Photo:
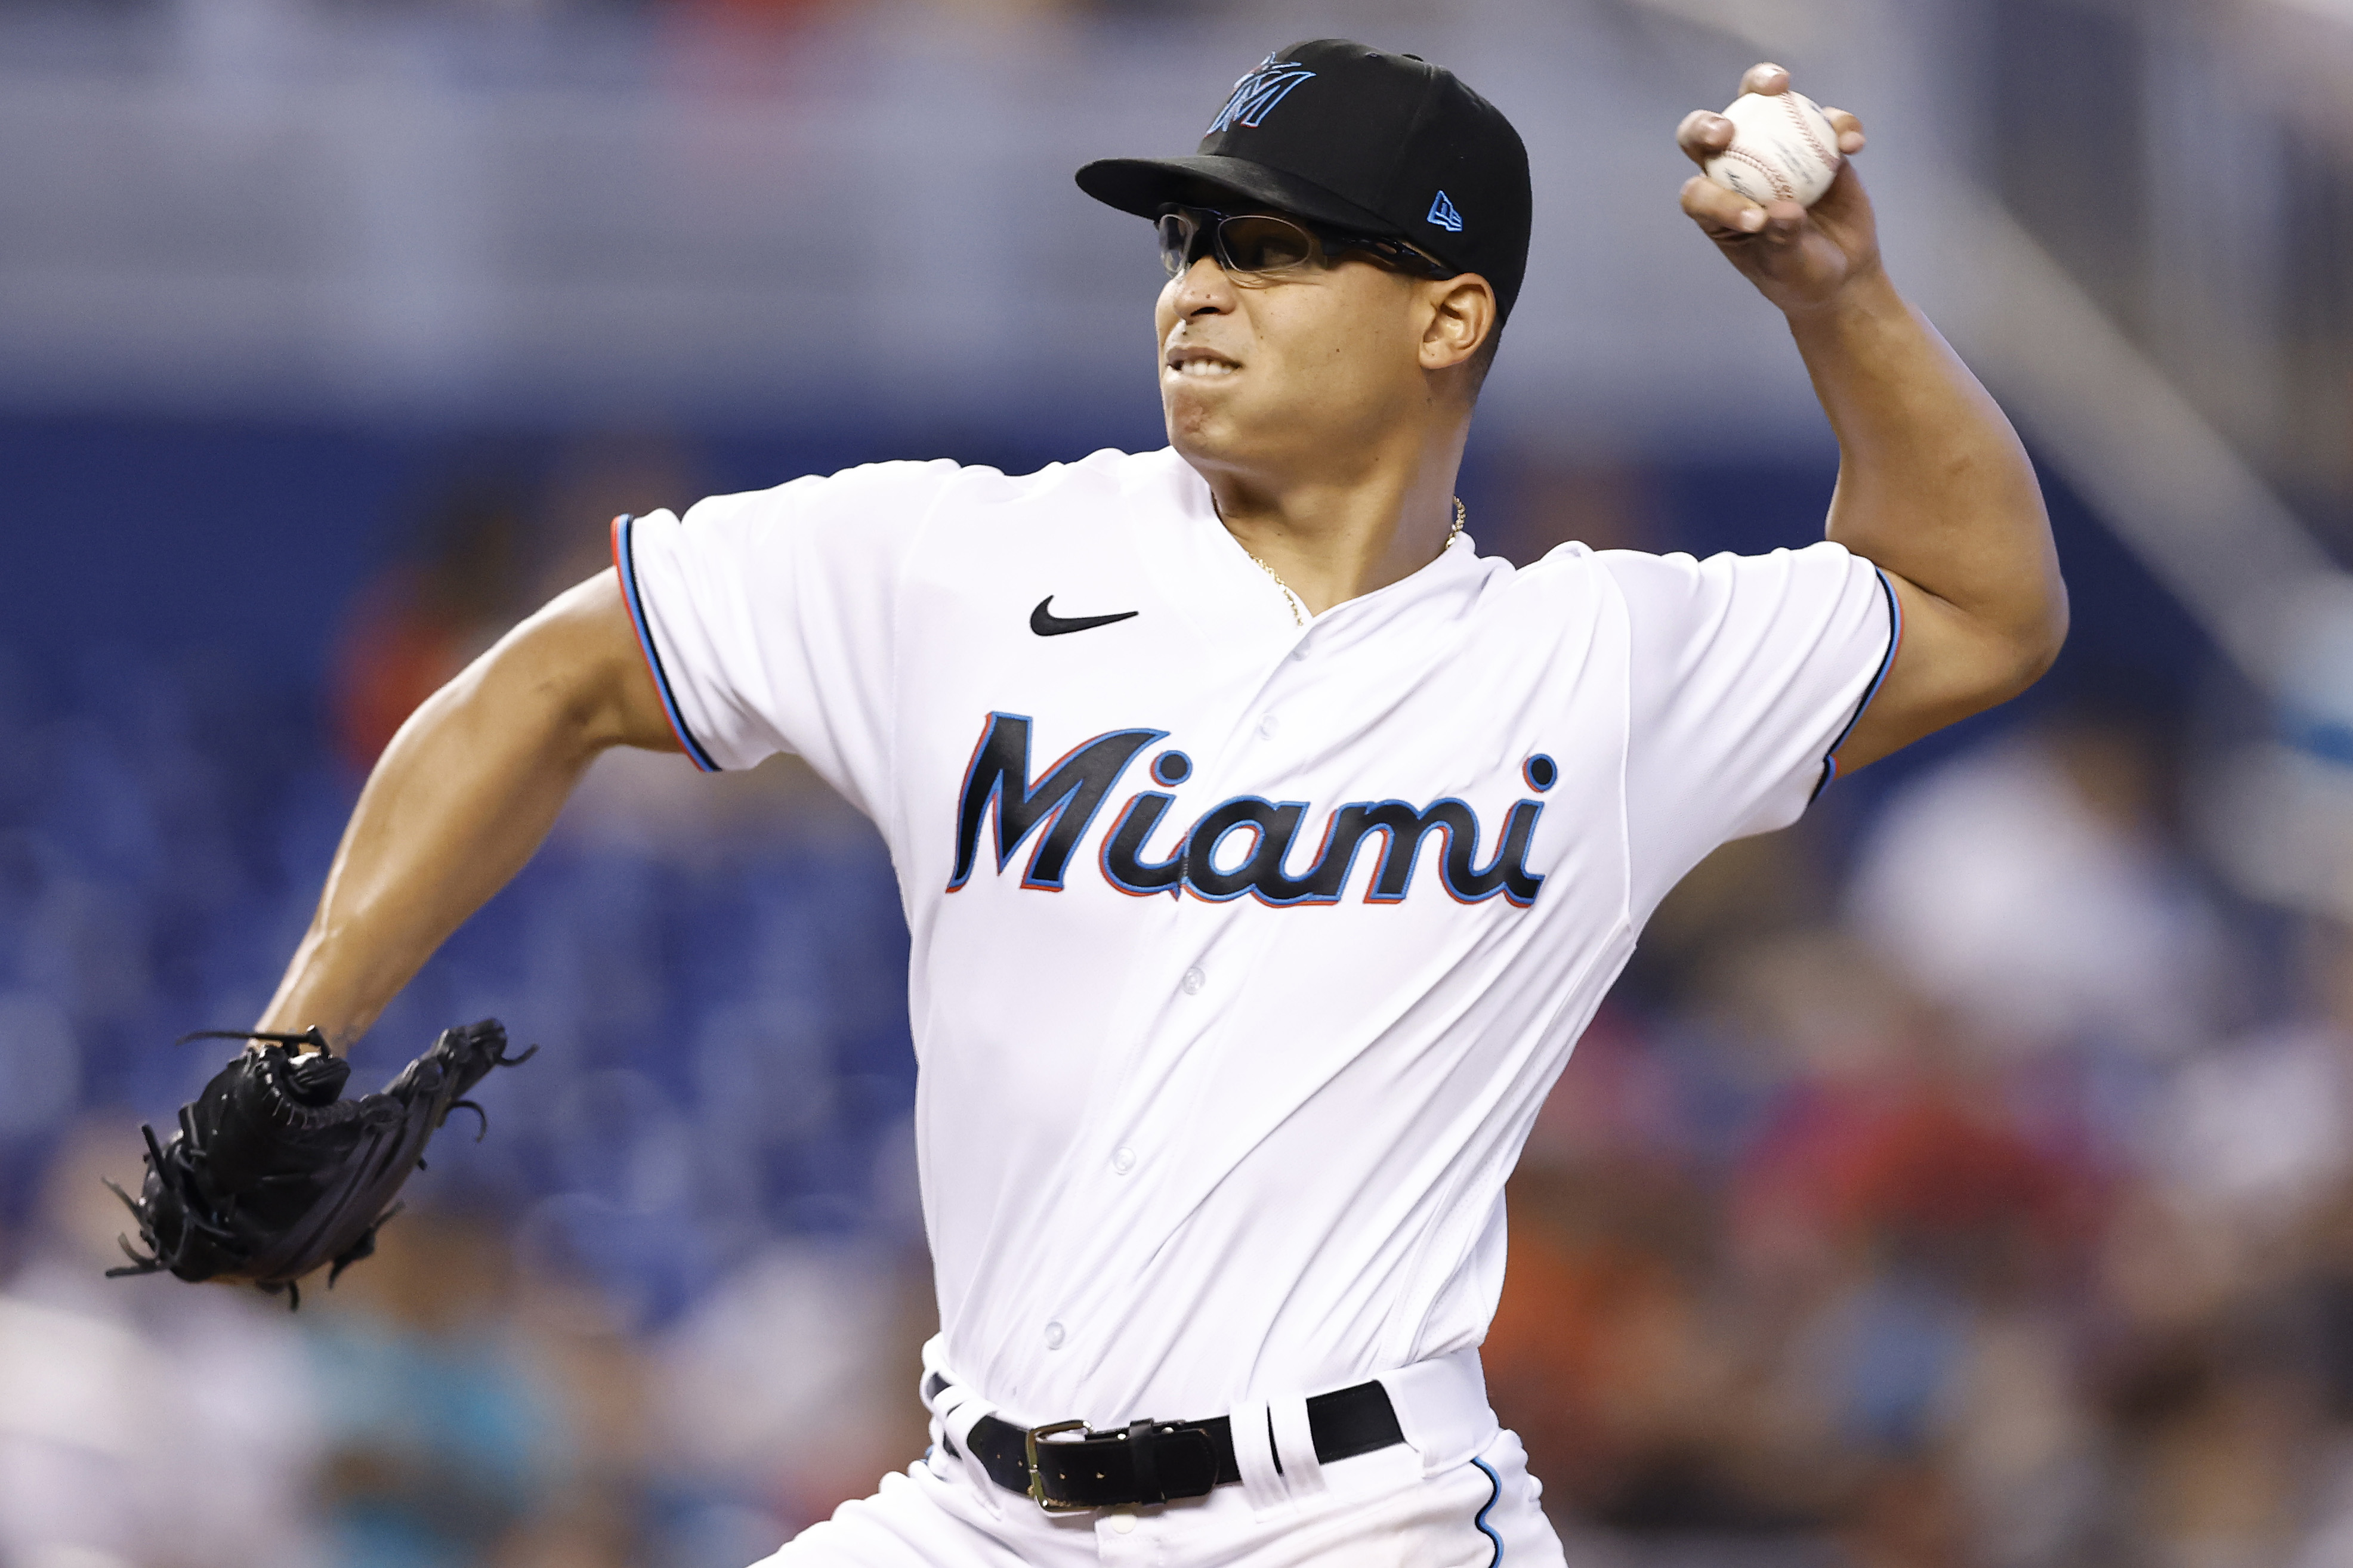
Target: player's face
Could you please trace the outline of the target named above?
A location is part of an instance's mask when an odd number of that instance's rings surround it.
[[[1425,282],[1356,258],[1261,275],[1226,273],[1213,256],[1204,255],[1171,279],[1159,295],[1155,315],[1164,410],[1171,444],[1196,467],[1267,477],[1314,473],[1360,461],[1396,436],[1402,423],[1427,416],[1432,394],[1419,357],[1428,313]]]

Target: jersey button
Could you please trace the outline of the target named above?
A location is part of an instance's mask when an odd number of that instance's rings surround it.
[[[1195,995],[1200,992],[1205,983],[1205,974],[1198,966],[1187,968],[1181,978],[1180,986],[1186,995]]]
[[[1116,1151],[1112,1159],[1113,1169],[1118,1173],[1124,1175],[1130,1173],[1136,1163],[1136,1154],[1131,1147],[1123,1146]]]
[[[1111,1516],[1110,1526],[1113,1532],[1123,1536],[1132,1533],[1135,1527],[1135,1515],[1126,1512],[1117,1512]]]
[[[1064,1327],[1059,1321],[1050,1321],[1045,1326],[1043,1338],[1049,1350],[1059,1350],[1065,1342],[1066,1334]]]
[[[1280,729],[1279,720],[1275,715],[1270,714],[1262,718],[1258,727],[1258,732],[1262,739],[1272,739]]]

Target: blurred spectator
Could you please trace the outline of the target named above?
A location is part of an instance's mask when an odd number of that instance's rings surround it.
[[[448,1214],[417,1204],[385,1227],[375,1257],[346,1274],[332,1295],[319,1290],[304,1313],[322,1403],[322,1504],[338,1563],[349,1568],[397,1568],[487,1561],[510,1552],[524,1562],[533,1526],[577,1485],[579,1456],[559,1392],[520,1338],[512,1248],[485,1216]],[[619,1535],[580,1559],[586,1564],[627,1563],[632,1520],[623,1495],[620,1517],[591,1537]]]
[[[661,1372],[657,1415],[664,1450],[682,1482],[756,1502],[773,1531],[760,1555],[846,1500],[871,1493],[879,1478],[920,1458],[926,1445],[926,1415],[916,1392],[922,1342],[937,1325],[927,1277],[888,1250],[869,1246],[776,1244],[744,1260],[664,1337],[658,1352]]]
[[[1643,1535],[1713,1541],[1724,1562],[1740,1560],[1729,1540],[1836,1539],[1854,1563],[2052,1568],[2094,1560],[2109,1517],[2101,1431],[2078,1376],[2068,1312],[2082,1285],[2076,1259],[2100,1216],[2098,1181],[2015,1119],[2002,1077],[1948,1037],[1938,1010],[1916,997],[1866,946],[1833,930],[1798,930],[1716,953],[1650,1027],[1608,1013],[1588,1035],[1540,1118],[1513,1189],[1513,1266],[1485,1353],[1500,1411],[1521,1430],[1559,1512]],[[1751,895],[1703,886],[1707,904]],[[1736,860],[1710,874],[1739,881]]]
[[[1482,1352],[1500,1414],[1521,1434],[1555,1510],[1614,1526],[1642,1531],[1769,1525],[1775,1507],[1742,1494],[1738,1397],[1743,1339],[1716,1319],[1706,1295],[1710,1212],[1706,1194],[1686,1177],[1622,1156],[1570,1166],[1525,1166],[1512,1184],[1513,1254],[1504,1294]]]
[[[2181,1201],[2206,1211],[2213,1225],[2253,1255],[2301,1232],[2353,1173],[2353,931],[2339,922],[2316,919],[2306,924],[2302,945],[2303,1008],[2292,1020],[2191,1058],[2175,1072],[2169,1092],[2149,1128],[2149,1158]]]
[[[127,1215],[100,1178],[136,1181],[140,1141],[136,1127],[111,1117],[84,1123],[67,1139],[51,1168],[26,1259],[0,1295],[0,1561],[30,1568],[69,1563],[79,1568],[312,1568],[322,1557],[309,1513],[321,1396],[281,1302],[235,1287],[193,1289],[167,1279],[105,1279],[102,1270],[122,1261],[115,1241]]]
[[[415,552],[385,570],[358,596],[335,650],[329,690],[337,747],[343,763],[358,772],[370,768],[402,722],[428,697],[486,647],[528,608],[522,601],[529,579],[523,556],[525,531],[522,500],[509,485],[473,481],[456,487],[437,502],[424,522]]]
[[[1745,1257],[1763,1270],[1821,1268],[1834,1254],[1862,1245],[1883,1250],[1897,1267],[1932,1257],[1966,1269],[1997,1265],[1976,1253],[1980,1245],[2006,1246],[2009,1238],[1987,1233],[2025,1227],[2020,1240],[2047,1247],[2063,1240],[2069,1184],[2066,1174],[2009,1124],[2004,1101],[1939,1029],[1936,1015],[1912,1000],[1861,944],[1828,933],[1762,944],[1739,965],[1746,1016],[1768,1027],[1793,1071],[1777,1096],[1738,1172],[1735,1230]]]
[[[2013,1125],[2003,1099],[1942,1032],[1938,1017],[1850,938],[1816,932],[1760,945],[1736,966],[1725,1004],[1766,1030],[1790,1070],[1736,1172],[1731,1235],[1755,1300],[1787,1314],[1786,1347],[1774,1359],[1799,1380],[1788,1398],[1808,1415],[1843,1483],[1831,1496],[1852,1551],[1865,1563],[2064,1563],[2080,1523],[2069,1465],[2083,1438],[2064,1396],[2042,1381],[2065,1363],[2044,1316],[2069,1278],[2063,1257],[2081,1235],[2085,1183]]]
[[[2067,1044],[2168,1058],[2211,1037],[2224,957],[2220,922],[2168,837],[2157,744],[2145,724],[2079,710],[2027,735],[1967,754],[1906,786],[1888,802],[1863,847],[1849,898],[1857,925],[1894,957],[1925,994],[1956,1013],[1978,1044],[2000,1053],[2029,1053]]]
[[[655,1373],[644,1348],[600,1290],[578,1279],[526,1268],[520,1272],[512,1335],[532,1374],[549,1395],[550,1406],[570,1448],[571,1462],[558,1485],[520,1529],[499,1545],[497,1568],[636,1568],[649,1561],[701,1568],[702,1558],[656,1550],[661,1536],[657,1437],[652,1387]]]

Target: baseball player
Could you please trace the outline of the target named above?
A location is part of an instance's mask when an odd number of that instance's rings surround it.
[[[1153,225],[1167,274],[1153,324],[1168,447],[1095,454],[1022,478],[944,461],[882,464],[615,522],[613,569],[554,600],[426,704],[391,743],[360,800],[310,931],[259,1027],[353,1038],[455,927],[524,864],[590,761],[610,745],[675,748],[712,771],[794,751],[873,820],[890,845],[911,930],[917,1139],[942,1325],[922,1370],[934,1439],[925,1458],[780,1550],[780,1565],[1560,1563],[1518,1442],[1491,1414],[1477,1354],[1505,1268],[1504,1184],[1535,1111],[1659,900],[1718,843],[1789,823],[1830,779],[2023,689],[2064,635],[2064,597],[2035,479],[2005,417],[1882,269],[1868,199],[1850,166],[1816,206],[1759,205],[1694,177],[1683,208],[1785,317],[1842,447],[1828,540],[1757,557],[1663,557],[1564,545],[1525,571],[1478,554],[1452,490],[1479,386],[1522,286],[1531,212],[1525,151],[1506,119],[1446,69],[1330,38],[1277,50],[1232,89],[1195,156],[1091,163],[1081,187]],[[1679,134],[1694,161],[1725,146],[1730,125],[1701,112]],[[1003,260],[1023,236],[981,225],[974,243]],[[1757,66],[1744,89],[1785,91],[1787,72]],[[1836,113],[1841,152],[1862,147],[1861,126]]]

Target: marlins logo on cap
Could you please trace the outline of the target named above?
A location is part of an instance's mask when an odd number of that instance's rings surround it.
[[[1229,99],[1204,134],[1211,137],[1236,125],[1256,129],[1267,114],[1301,82],[1313,79],[1316,73],[1301,68],[1296,60],[1281,60],[1271,52],[1259,67],[1238,80]]]

